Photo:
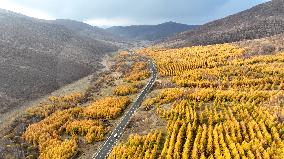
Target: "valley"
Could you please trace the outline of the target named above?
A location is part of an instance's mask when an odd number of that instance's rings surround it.
[[[284,159],[284,23],[283,0],[272,0],[257,5],[249,9],[200,25],[183,24],[170,21],[154,25],[135,25],[101,28],[78,21],[66,19],[43,20],[0,9],[0,71],[0,159],[151,159]]]

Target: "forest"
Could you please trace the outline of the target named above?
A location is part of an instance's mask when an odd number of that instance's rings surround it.
[[[175,84],[175,88],[168,88],[160,89],[159,93],[156,97],[148,98],[144,103],[145,106],[154,105],[156,108],[156,113],[167,121],[167,128],[163,133],[159,131],[150,133],[143,136],[138,135],[130,136],[127,142],[120,144],[114,148],[109,158],[168,158],[182,159],[192,158],[196,159],[203,158],[224,158],[228,159],[233,158],[284,158],[284,126],[283,122],[284,112],[283,105],[284,107],[284,53],[280,52],[269,55],[252,56],[246,53],[245,49],[239,48],[230,44],[223,44],[221,45],[199,46],[194,47],[174,49],[154,48],[149,48],[137,50],[137,54],[147,56],[155,60],[161,77],[170,79]],[[168,102],[172,106],[168,109],[163,106]]]

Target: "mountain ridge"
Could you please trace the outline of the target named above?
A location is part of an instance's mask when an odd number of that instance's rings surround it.
[[[58,19],[50,21],[51,23],[56,24],[62,25],[71,30],[85,36],[92,38],[96,40],[101,40],[108,41],[112,42],[117,41],[123,42],[119,38],[105,30],[105,29],[95,26],[90,25],[86,23],[74,20],[68,19]]]
[[[284,33],[284,0],[272,0],[255,6],[251,8],[235,14],[205,24],[195,29],[183,32],[163,41],[162,45],[172,47],[178,47],[200,45],[207,45],[212,44],[233,42],[237,41],[253,39],[267,37],[279,34]]]
[[[198,27],[198,25],[190,25],[178,23],[170,21],[171,22],[167,22],[155,25],[140,25],[120,26],[115,26],[105,29],[108,31],[113,34],[126,39],[139,40],[145,40],[154,41],[161,40],[180,32]]]

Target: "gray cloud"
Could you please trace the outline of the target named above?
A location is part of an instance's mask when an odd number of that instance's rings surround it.
[[[82,21],[103,19],[106,20],[121,19],[116,21],[118,23],[123,20],[129,23],[140,24],[151,24],[160,23],[166,21],[174,21],[189,24],[200,24],[235,13],[242,10],[249,8],[257,4],[264,2],[268,0],[71,0],[10,0],[16,3],[31,8],[35,8],[45,12],[55,18],[68,18]]]

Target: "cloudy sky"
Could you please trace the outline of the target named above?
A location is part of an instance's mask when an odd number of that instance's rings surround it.
[[[188,24],[201,24],[247,9],[255,5],[268,1],[269,0],[0,0],[0,8],[10,10],[30,16],[42,19],[72,19],[80,21],[83,21],[92,25],[102,26],[125,25],[148,24],[156,24],[168,21],[173,21]]]

